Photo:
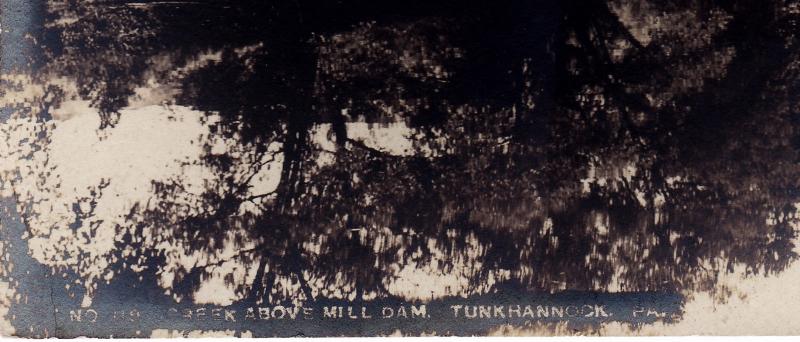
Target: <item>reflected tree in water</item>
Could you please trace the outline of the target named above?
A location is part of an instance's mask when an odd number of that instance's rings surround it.
[[[585,1],[522,1],[497,4],[451,4],[447,2],[402,2],[377,5],[354,1],[138,3],[51,1],[43,37],[48,59],[40,74],[74,80],[78,95],[100,110],[102,129],[112,134],[126,107],[158,97],[144,89],[157,89],[165,102],[207,112],[202,159],[185,162],[210,170],[201,190],[193,192],[189,176],[152,182],[152,200],[132,205],[123,222],[115,224],[116,248],[109,257],[117,267],[157,283],[176,298],[190,295],[216,272],[245,300],[279,302],[299,292],[304,300],[339,297],[361,300],[403,293],[396,285],[410,268],[456,281],[448,295],[484,293],[507,282],[538,291],[579,290],[587,291],[714,290],[719,272],[744,267],[749,275],[781,272],[795,257],[793,241],[799,174],[797,163],[798,6],[782,1],[682,1],[665,4],[648,1]],[[395,145],[367,140],[358,132],[364,126],[402,130],[405,139]],[[171,268],[184,255],[201,255],[202,262]],[[276,179],[271,187],[256,185],[268,169]],[[85,263],[60,263],[80,275]]]

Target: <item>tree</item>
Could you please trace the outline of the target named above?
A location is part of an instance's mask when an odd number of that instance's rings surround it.
[[[99,108],[101,128],[112,133],[137,90],[152,81],[177,94],[172,102],[206,112],[209,132],[197,141],[204,156],[189,163],[209,172],[203,189],[193,189],[186,178],[153,181],[151,201],[134,205],[115,229],[114,262],[139,270],[194,255],[204,262],[174,267],[158,283],[177,297],[193,294],[209,275],[236,261],[253,272],[225,278],[243,299],[278,301],[282,292],[300,290],[306,300],[339,295],[362,299],[391,294],[390,285],[405,264],[462,275],[464,293],[488,291],[488,280],[517,283],[536,290],[712,290],[716,271],[744,264],[750,272],[779,272],[797,257],[792,253],[797,187],[797,72],[796,9],[781,1],[683,2],[666,6],[646,1],[519,1],[493,5],[437,2],[370,4],[358,1],[231,4],[226,2],[130,5],[106,3],[57,2],[51,5],[52,24],[46,35],[51,58],[41,73],[75,79],[79,94]],[[404,153],[392,152],[358,137],[352,129],[358,121],[376,124],[401,123],[413,148]],[[91,217],[93,204],[104,200],[102,182],[82,200],[90,208],[75,213]],[[268,170],[279,170],[275,187],[262,189],[255,183]],[[62,263],[80,275],[91,263]],[[233,254],[223,252],[230,243],[240,251]],[[327,130],[330,147],[318,135]]]

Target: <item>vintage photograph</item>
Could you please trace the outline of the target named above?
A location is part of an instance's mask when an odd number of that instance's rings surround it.
[[[800,2],[787,0],[506,0],[494,1],[398,0],[0,0],[0,337],[57,338],[425,336],[680,335],[800,335],[800,267],[797,244],[800,202]]]

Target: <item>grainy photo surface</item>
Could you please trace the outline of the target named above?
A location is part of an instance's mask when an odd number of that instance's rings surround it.
[[[508,1],[222,0],[132,1],[110,0],[0,0],[0,335],[25,337],[334,336],[800,334],[800,271],[796,243],[800,193],[800,2],[785,0],[530,0]]]

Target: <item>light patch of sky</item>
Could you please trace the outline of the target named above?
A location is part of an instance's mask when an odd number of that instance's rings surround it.
[[[78,271],[89,287],[98,279],[109,280],[114,276],[108,269],[117,241],[123,232],[118,227],[127,227],[126,216],[137,203],[142,204],[154,198],[151,181],[182,179],[189,201],[205,191],[203,180],[213,178],[213,170],[196,162],[203,153],[202,140],[220,143],[209,139],[207,126],[213,119],[203,119],[206,114],[185,107],[150,105],[120,110],[124,119],[111,129],[99,132],[99,115],[84,101],[68,101],[54,112],[57,120],[43,124],[18,116],[0,126],[6,137],[0,147],[0,155],[13,163],[4,163],[0,178],[4,178],[4,192],[13,190],[25,200],[25,212],[30,214],[28,237],[29,250],[34,258],[52,267],[81,267]],[[281,159],[279,155],[272,163],[253,178],[250,191],[256,193],[270,192],[277,186]],[[4,97],[3,102],[15,104],[29,103],[43,94],[42,88],[23,79],[17,80],[23,85],[15,96]],[[41,131],[48,133],[50,142],[37,151],[31,148],[31,140]],[[192,267],[198,263],[198,254],[170,260],[179,263],[174,269]],[[219,254],[222,258],[234,248],[228,243]],[[78,212],[89,215],[82,221],[77,220]],[[84,306],[91,303],[91,298],[84,298]],[[19,172],[19,179],[15,179],[11,172]],[[138,237],[147,241],[150,236]],[[252,211],[256,208],[242,208]]]
[[[800,294],[796,288],[800,280],[800,262],[796,262],[783,272],[766,277],[761,275],[745,277],[742,268],[732,273],[720,273],[719,277],[720,285],[725,285],[732,289],[733,295],[726,301],[722,303],[710,293],[695,293],[685,305],[683,318],[677,324],[665,324],[661,323],[643,326],[640,331],[633,331],[627,326],[617,323],[606,325],[601,333],[608,335],[630,334],[649,335],[689,335],[696,334],[719,335],[795,335],[800,333],[800,326],[788,323],[787,319],[800,316]]]
[[[57,193],[40,193],[31,210],[39,214],[36,221],[31,221],[29,247],[34,257],[43,262],[53,263],[53,257],[66,252],[71,257],[54,262],[69,265],[78,264],[77,255],[81,252],[97,257],[85,275],[90,278],[98,276],[106,270],[109,260],[103,257],[114,251],[119,232],[116,226],[127,226],[126,216],[137,203],[144,203],[153,198],[151,181],[185,176],[197,180],[211,177],[213,172],[198,165],[186,166],[181,162],[196,160],[202,154],[202,147],[196,143],[205,129],[199,119],[201,113],[182,107],[149,106],[121,112],[124,117],[113,130],[98,135],[99,116],[95,113],[73,116],[68,120],[58,123],[52,133],[49,157],[53,170],[48,180],[57,185]],[[87,221],[74,231],[64,228],[76,219],[71,203],[79,202],[83,213],[92,210],[82,198],[92,198],[91,192],[105,181],[107,185],[92,212],[91,221],[100,224],[94,227]],[[183,183],[189,195],[199,195],[204,191],[202,181]],[[178,258],[180,264],[193,265],[197,261]],[[80,239],[85,233],[92,239]]]
[[[407,126],[405,122],[399,121],[400,122],[382,123],[350,122],[345,124],[348,138],[358,141],[369,147],[388,154],[396,156],[409,156],[415,154],[412,137],[413,130]],[[331,125],[327,123],[317,124],[313,129],[312,140],[317,145],[317,149],[323,151],[317,161],[318,165],[323,166],[329,165],[333,163],[333,155],[329,152],[335,152],[336,146],[331,130]]]
[[[211,304],[225,306],[233,304],[234,301],[241,299],[241,295],[236,292],[236,288],[227,282],[224,277],[231,275],[236,279],[246,284],[252,284],[255,277],[255,268],[236,261],[232,260],[223,263],[214,269],[209,276],[202,281],[198,289],[193,295],[194,303],[199,304]]]
[[[644,15],[633,10],[633,2],[627,1],[611,1],[610,6],[611,10],[616,13],[620,20],[628,29],[637,41],[646,46],[652,41],[652,32],[660,27],[656,16],[648,15]]]

